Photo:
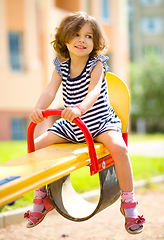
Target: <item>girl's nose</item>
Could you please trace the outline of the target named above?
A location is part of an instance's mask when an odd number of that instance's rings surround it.
[[[82,36],[79,40],[79,42],[84,43],[85,42],[83,37]]]

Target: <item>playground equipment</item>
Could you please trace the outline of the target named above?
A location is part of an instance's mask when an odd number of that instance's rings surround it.
[[[114,162],[106,148],[100,143],[94,143],[91,134],[83,122],[78,118],[74,119],[74,121],[81,129],[85,136],[87,144],[80,144],[66,143],[53,145],[37,151],[35,152],[33,135],[36,125],[35,123],[31,123],[28,130],[27,136],[28,150],[29,154],[4,163],[0,165],[0,206],[6,205],[25,194],[35,189],[48,184],[48,192],[52,203],[55,208],[60,214],[69,219],[75,221],[82,221],[86,220],[107,207],[116,201],[120,194],[118,181],[115,173]],[[107,73],[106,78],[107,78],[109,97],[110,102],[116,113],[120,118],[122,123],[122,136],[127,145],[128,133],[128,125],[130,110],[130,98],[129,91],[126,85],[119,77],[112,73]],[[98,203],[96,204],[91,203],[83,199],[73,188],[70,179],[70,173],[84,166],[89,166],[91,175],[98,173],[99,175],[100,187],[100,195]],[[44,117],[55,115],[61,116],[62,110],[47,110],[43,112]]]

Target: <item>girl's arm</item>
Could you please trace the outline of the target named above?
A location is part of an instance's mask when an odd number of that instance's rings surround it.
[[[71,122],[74,118],[82,116],[80,115],[82,110],[83,114],[89,110],[94,104],[98,98],[101,90],[102,80],[103,82],[104,76],[103,66],[102,62],[98,61],[91,74],[91,78],[88,90],[88,93],[82,102],[78,105],[79,107],[79,108],[75,107],[69,108],[64,109],[61,116],[67,120]]]
[[[47,87],[41,95],[38,101],[34,110],[30,116],[30,120],[35,123],[43,122],[44,118],[42,114],[42,111],[47,109],[50,105],[54,99],[56,95],[58,89],[61,83],[61,78],[58,72],[54,69],[51,80],[48,85]]]
[[[83,113],[87,112],[94,104],[98,98],[101,90],[102,80],[103,82],[104,76],[103,66],[102,62],[98,61],[91,74],[91,78],[88,90],[88,93],[84,99],[79,105],[79,106]]]

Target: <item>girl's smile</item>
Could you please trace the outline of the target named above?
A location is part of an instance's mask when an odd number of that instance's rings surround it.
[[[77,47],[75,48],[82,49],[86,49],[86,47],[82,45],[78,45],[74,47]]]

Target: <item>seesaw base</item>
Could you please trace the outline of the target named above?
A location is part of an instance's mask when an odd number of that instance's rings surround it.
[[[96,204],[91,203],[82,198],[74,189],[71,184],[70,175],[68,175],[48,185],[48,191],[51,202],[54,207],[61,215],[70,220],[78,222],[87,220],[104,209],[112,204],[119,198],[120,194],[120,189],[118,181],[116,176],[114,164],[99,173],[100,189],[100,194],[98,203]]]

